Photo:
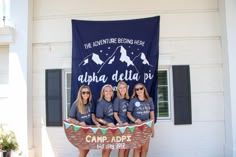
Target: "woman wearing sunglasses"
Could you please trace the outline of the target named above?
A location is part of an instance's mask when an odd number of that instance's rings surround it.
[[[150,119],[154,120],[154,106],[152,98],[150,97],[145,86],[141,83],[137,83],[134,87],[133,89],[133,93],[131,97],[132,98],[130,101],[128,108],[127,116],[129,117],[130,121],[136,124],[142,124],[143,121],[150,120]],[[149,146],[149,139],[147,143],[146,143],[142,146],[138,148],[134,149],[133,157],[146,157],[147,155],[148,150]],[[154,136],[154,129],[152,129],[153,131],[152,136]]]
[[[129,102],[128,86],[124,81],[120,81],[117,86],[117,96],[114,101],[114,108],[113,106],[114,116],[115,118],[118,123],[116,124],[121,125],[128,125],[129,121],[128,117],[127,116],[127,110]],[[118,156],[119,157],[128,157],[129,153],[129,149],[119,149]]]
[[[96,109],[96,116],[99,123],[106,126],[111,127],[115,127],[115,121],[113,113],[113,105],[112,101],[113,95],[113,89],[111,85],[107,84],[102,87],[100,95]],[[111,149],[103,149],[102,152],[102,157],[109,157],[111,152]]]
[[[91,125],[97,124],[95,125],[99,126],[99,124],[96,120],[95,114],[95,110],[94,106],[91,101],[92,101],[92,96],[91,91],[89,86],[83,85],[79,88],[79,89],[76,100],[75,101],[72,105],[70,111],[69,118],[70,116],[69,121],[75,124],[76,125],[84,126]],[[79,149],[79,157],[86,157],[89,151],[88,149]]]

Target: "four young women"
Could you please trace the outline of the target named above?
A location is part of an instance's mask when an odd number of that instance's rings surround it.
[[[128,92],[128,85],[124,81],[120,81],[117,86],[117,97],[112,102],[114,93],[112,86],[108,84],[104,85],[101,90],[100,97],[97,105],[95,110],[95,108],[91,101],[92,99],[91,91],[89,87],[84,85],[80,87],[76,101],[73,104],[70,111],[70,121],[75,124],[83,126],[92,125],[96,124],[97,126],[104,125],[110,127],[115,127],[115,125],[128,125],[129,123],[140,124],[144,121],[151,119],[154,120],[154,105],[152,99],[149,95],[146,88],[143,83],[138,83],[134,86],[131,101]],[[149,141],[139,148],[134,149],[133,157],[146,157],[147,155],[149,145]],[[120,149],[118,153],[118,157],[129,157],[129,149]],[[102,149],[102,157],[109,157],[112,149]],[[79,157],[86,157],[89,151],[80,149]],[[153,132],[152,136],[154,136],[154,127]]]

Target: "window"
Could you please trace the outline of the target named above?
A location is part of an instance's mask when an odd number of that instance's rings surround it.
[[[158,70],[158,101],[157,118],[160,119],[170,119],[170,105],[169,82],[169,70],[167,69],[160,69],[162,70]]]
[[[160,69],[162,70],[158,70],[158,104],[157,115],[158,119],[170,119],[170,96],[169,91],[170,93],[169,86],[169,70],[167,69]],[[65,108],[66,114],[66,118],[68,118],[69,114],[70,107],[70,103],[71,85],[71,72],[67,71],[65,71],[65,96],[66,110]]]
[[[65,74],[65,95],[64,93],[65,97],[65,100],[66,107],[65,109],[66,113],[65,115],[67,119],[69,117],[70,107],[70,101],[71,97],[70,99],[71,93],[71,72],[66,71]]]

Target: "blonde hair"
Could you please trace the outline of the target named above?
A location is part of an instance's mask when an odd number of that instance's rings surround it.
[[[126,89],[126,92],[124,96],[125,99],[129,99],[128,88],[128,86],[126,82],[124,81],[119,81],[117,87],[117,96],[120,98],[122,98],[120,91],[119,93],[119,88],[121,85],[125,85]]]
[[[144,97],[146,100],[150,99],[150,97],[144,84],[140,83],[138,83],[134,86],[133,91],[133,93],[131,97],[131,98],[138,97],[136,93],[136,86],[141,85],[144,89]]]
[[[113,89],[111,85],[109,84],[105,84],[102,88],[100,94],[100,98],[97,100],[100,101],[103,99],[104,95],[104,90],[106,87],[110,87],[112,90],[113,92]]]
[[[79,89],[76,100],[75,100],[73,104],[76,104],[77,109],[81,114],[85,114],[86,112],[86,108],[83,102],[82,91],[82,89],[88,89],[90,93],[88,100],[88,103],[91,103],[92,99],[92,95],[90,87],[86,85],[82,85]]]

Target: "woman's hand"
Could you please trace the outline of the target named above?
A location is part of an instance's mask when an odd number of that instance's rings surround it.
[[[124,126],[127,126],[129,124],[126,122],[121,124]]]
[[[96,127],[100,127],[101,126],[100,123],[97,122],[96,125]]]
[[[139,119],[137,119],[133,122],[136,124],[142,124],[142,121]]]
[[[81,122],[78,124],[84,127],[86,127],[86,123],[85,122]]]
[[[69,118],[68,121],[70,123],[72,123],[76,125],[79,125],[79,121],[77,121],[77,120],[73,118]]]
[[[108,123],[107,126],[110,127],[114,127],[116,126],[112,123]]]

